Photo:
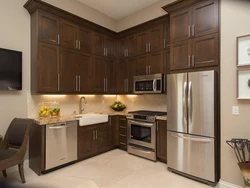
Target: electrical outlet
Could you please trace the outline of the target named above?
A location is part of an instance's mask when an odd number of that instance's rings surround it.
[[[239,115],[239,106],[232,106],[232,114],[235,115]]]

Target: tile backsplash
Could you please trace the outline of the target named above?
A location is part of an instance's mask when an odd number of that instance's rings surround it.
[[[84,112],[94,112],[107,111],[111,110],[109,106],[115,101],[118,100],[122,102],[127,106],[126,111],[139,110],[144,110],[167,111],[167,95],[31,95],[29,91],[27,94],[27,113],[29,118],[34,118],[38,116],[39,102],[44,102],[55,101],[60,104],[61,111],[61,115],[66,115],[73,114],[73,112],[79,113],[79,101],[82,96],[86,97],[87,101],[87,104],[84,104]]]

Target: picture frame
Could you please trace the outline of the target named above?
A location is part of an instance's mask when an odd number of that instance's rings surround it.
[[[246,69],[240,70],[237,70],[237,99],[250,99],[250,68]]]
[[[250,35],[243,35],[245,36],[241,36],[237,37],[237,66],[240,67],[249,66],[250,68]]]

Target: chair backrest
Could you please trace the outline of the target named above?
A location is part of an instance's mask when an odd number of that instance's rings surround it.
[[[14,118],[9,127],[7,131],[8,137],[8,146],[12,147],[13,146],[20,148],[21,147],[25,137],[26,133],[29,129],[30,124],[31,126],[32,120],[30,119],[28,119]]]

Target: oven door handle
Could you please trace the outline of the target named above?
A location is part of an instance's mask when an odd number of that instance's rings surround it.
[[[130,124],[140,125],[138,126],[152,127],[154,123],[148,123],[142,122],[138,122],[130,120],[129,121]]]

